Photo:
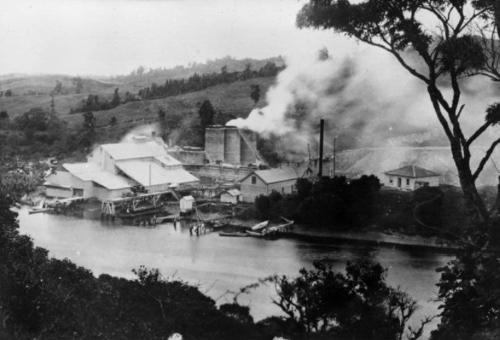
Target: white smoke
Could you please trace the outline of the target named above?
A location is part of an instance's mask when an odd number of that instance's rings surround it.
[[[398,143],[405,145],[416,143],[433,143],[439,140],[442,145],[447,143],[428,96],[425,84],[405,70],[393,56],[382,50],[364,45],[358,45],[347,53],[330,48],[330,58],[325,60],[318,59],[318,52],[312,51],[307,54],[301,54],[299,58],[285,58],[287,67],[278,75],[276,83],[266,94],[267,106],[261,109],[254,109],[246,119],[239,118],[231,121],[226,124],[252,130],[267,138],[270,134],[279,135],[286,153],[307,153],[308,144],[318,139],[319,119],[326,119],[325,139],[330,140],[337,136],[344,140],[344,146],[352,148],[360,146],[393,146]],[[463,82],[464,93],[461,101],[467,105],[462,118],[466,132],[470,133],[482,123],[486,106],[494,102],[497,89],[484,79],[474,78]],[[404,55],[412,66],[420,70],[426,70],[418,62],[418,57],[411,53]],[[452,93],[445,88],[443,92],[449,98]]]
[[[158,124],[156,123],[154,124],[148,124],[142,125],[135,127],[126,134],[120,141],[120,143],[129,143],[134,142],[134,138],[141,137],[141,136],[150,137],[154,134],[158,136],[159,136],[161,130]]]

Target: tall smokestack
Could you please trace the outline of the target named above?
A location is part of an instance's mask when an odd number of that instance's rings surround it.
[[[320,179],[322,177],[323,159],[323,149],[324,129],[324,119],[321,119],[320,122],[320,132],[319,159],[319,170],[318,175]]]

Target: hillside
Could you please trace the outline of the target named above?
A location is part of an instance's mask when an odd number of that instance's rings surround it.
[[[12,91],[12,97],[0,96],[0,111],[6,110],[11,118],[23,113],[34,107],[40,107],[44,109],[49,109],[51,104],[51,93],[59,81],[62,86],[62,94],[55,95],[55,110],[62,116],[67,116],[71,109],[80,106],[82,100],[86,99],[89,94],[98,95],[101,100],[110,100],[116,87],[123,99],[125,92],[136,94],[142,89],[148,87],[153,83],[164,84],[167,79],[187,78],[194,74],[209,74],[221,72],[221,68],[227,66],[227,72],[239,72],[245,69],[246,65],[250,64],[252,70],[258,70],[268,63],[274,63],[278,66],[283,66],[284,62],[280,57],[270,58],[262,60],[248,59],[237,60],[229,57],[203,63],[192,64],[187,67],[179,66],[169,69],[163,69],[146,70],[140,74],[134,73],[126,76],[106,77],[93,77],[81,76],[82,84],[80,93],[76,94],[76,86],[73,80],[76,76],[64,75],[30,75],[16,74],[0,76],[0,92]],[[261,88],[262,97],[263,99],[265,91]],[[259,79],[254,83],[260,83]]]
[[[260,60],[247,58],[239,60],[229,57],[213,60],[209,60],[205,63],[193,63],[186,67],[180,66],[170,69],[151,69],[141,74],[137,74],[137,70],[134,70],[130,75],[113,77],[106,80],[115,82],[126,91],[132,92],[139,88],[150,86],[153,82],[159,84],[164,83],[166,79],[172,79],[187,78],[195,74],[204,74],[219,73],[222,67],[227,66],[227,72],[240,72],[244,70],[247,64],[250,64],[252,70],[258,70],[269,62],[274,63],[278,66],[283,66],[284,62],[281,57],[277,57]]]
[[[191,121],[198,118],[198,107],[204,100],[210,100],[215,110],[226,117],[245,117],[254,107],[254,103],[250,97],[250,85],[255,84],[260,86],[262,95],[257,107],[265,106],[265,92],[276,82],[274,77],[257,78],[239,82],[214,86],[204,90],[172,97],[152,100],[145,100],[127,103],[110,110],[94,112],[99,133],[103,139],[118,139],[136,126],[158,122],[158,111],[161,109],[167,113],[165,118],[167,125],[172,124],[169,128],[176,129],[189,126]],[[70,126],[79,126],[83,121],[82,114],[66,114],[61,116]],[[116,117],[117,125],[110,130],[109,123],[111,117]],[[173,143],[177,143],[179,131],[171,136]],[[59,106],[59,98],[56,98],[56,111]]]

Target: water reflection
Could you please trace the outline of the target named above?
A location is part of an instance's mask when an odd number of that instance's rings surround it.
[[[340,242],[333,244],[287,239],[269,241],[255,238],[219,237],[217,232],[191,237],[187,222],[178,222],[176,228],[171,224],[161,224],[154,228],[144,228],[121,225],[117,222],[104,223],[94,220],[77,219],[61,215],[29,214],[23,209],[19,214],[21,231],[32,236],[37,246],[47,248],[52,256],[59,258],[68,258],[77,264],[91,269],[95,275],[106,273],[129,278],[133,277],[132,270],[142,265],[151,268],[158,268],[166,277],[174,275],[192,283],[200,285],[200,290],[222,303],[232,302],[232,295],[225,293],[256,282],[260,278],[275,274],[296,275],[301,267],[311,268],[314,261],[326,261],[338,270],[344,270],[346,262],[361,259],[368,259],[381,263],[388,271],[388,283],[407,291],[423,305],[418,316],[437,314],[437,304],[428,300],[435,297],[436,286],[439,276],[434,270],[451,259],[450,255],[420,250],[404,250],[388,247],[380,247]],[[281,312],[271,302],[273,287],[259,287],[252,294],[241,296],[238,301],[251,307],[252,314],[256,320]]]

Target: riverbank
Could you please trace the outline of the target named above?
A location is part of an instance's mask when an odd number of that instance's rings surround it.
[[[442,238],[435,237],[426,237],[415,235],[407,235],[395,232],[390,233],[377,231],[369,231],[345,232],[335,231],[325,228],[317,228],[299,225],[294,225],[292,230],[285,233],[281,233],[282,237],[299,239],[319,243],[325,243],[340,244],[345,243],[369,245],[389,247],[395,247],[403,249],[418,249],[437,250],[444,253],[456,253],[460,248],[458,244]],[[239,228],[246,229],[261,221],[255,220],[247,221],[233,220],[233,224],[237,225]]]
[[[459,245],[455,243],[435,237],[410,236],[398,233],[390,234],[382,232],[372,231],[348,232],[338,232],[301,226],[295,226],[293,231],[287,234],[287,237],[304,239],[305,240],[320,242],[344,242],[366,244],[370,244],[378,246],[396,247],[408,249],[420,249],[439,250],[440,252],[455,253],[459,250]]]

